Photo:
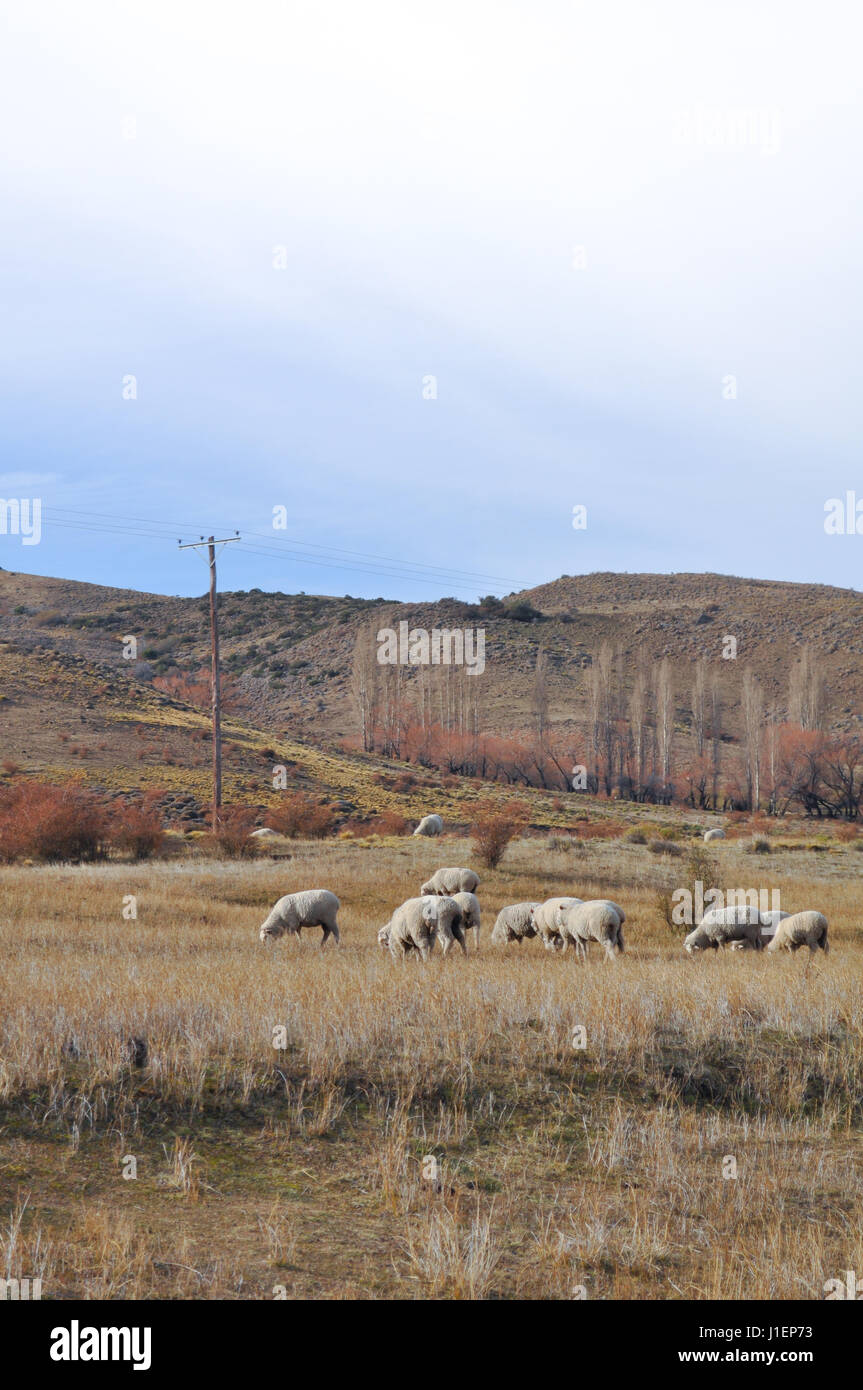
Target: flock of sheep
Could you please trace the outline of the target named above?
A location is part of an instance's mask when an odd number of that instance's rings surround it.
[[[467,956],[467,932],[474,932],[475,950],[479,949],[481,915],[476,893],[480,880],[472,869],[452,867],[438,869],[421,887],[419,895],[402,903],[378,933],[378,943],[402,960],[413,951],[426,961],[439,940],[445,957],[456,942]],[[571,945],[579,956],[586,956],[591,943],[600,944],[610,960],[624,951],[623,926],[626,919],[622,908],[607,898],[585,901],[575,897],[555,897],[542,902],[522,902],[505,906],[498,915],[491,933],[492,943],[503,945],[539,936],[547,950],[564,950]],[[718,948],[793,951],[807,945],[811,952],[828,951],[828,920],[818,911],[803,911],[791,914],[777,910],[762,912],[756,907],[736,906],[712,909],[683,941],[687,954]],[[339,943],[337,916],[340,900],[327,889],[311,889],[281,897],[259,930],[261,942],[317,926],[323,928],[322,948],[331,935]]]

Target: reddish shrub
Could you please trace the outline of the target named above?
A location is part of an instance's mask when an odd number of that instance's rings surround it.
[[[495,868],[500,862],[509,843],[524,830],[527,820],[526,808],[520,803],[512,802],[484,808],[479,813],[471,831],[475,841],[477,855],[486,867]]]
[[[106,811],[92,795],[72,785],[58,786],[29,782],[15,784],[0,791],[0,861],[9,862],[25,857],[47,862],[90,862],[104,856],[107,838]]]
[[[269,813],[268,818],[271,828],[290,838],[324,838],[334,832],[336,816],[332,809],[328,806],[317,803],[303,793],[296,792],[285,796],[277,807]]]
[[[121,802],[115,803],[112,809],[111,826],[111,844],[121,852],[130,853],[135,861],[142,861],[158,853],[164,844],[165,834],[160,813],[152,798],[148,798],[143,804],[131,805]]]
[[[396,811],[388,810],[383,812],[372,821],[370,828],[373,832],[382,835],[398,836],[405,835],[408,829],[408,823],[405,817]]]
[[[212,851],[228,858],[255,858],[259,849],[259,842],[250,836],[255,826],[256,813],[253,808],[241,806],[221,807],[218,828],[207,836],[205,842]]]

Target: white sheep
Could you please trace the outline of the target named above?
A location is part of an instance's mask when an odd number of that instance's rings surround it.
[[[788,912],[777,909],[773,909],[760,912],[762,944],[766,946],[775,934],[780,922],[790,916]]]
[[[609,900],[589,900],[563,909],[561,913],[561,933],[564,944],[570,943],[575,946],[578,953],[586,955],[590,941],[595,941],[602,945],[609,959],[613,959],[624,950],[622,927],[625,916],[620,908]]]
[[[546,900],[534,909],[531,914],[531,920],[544,945],[547,950],[564,949],[565,945],[561,932],[561,914],[567,908],[578,905],[584,900],[576,897],[557,897]]]
[[[453,929],[460,919],[460,908],[452,898],[427,895],[407,900],[396,909],[387,927],[379,931],[378,940],[383,944],[383,932],[387,933],[386,942],[393,957],[403,959],[410,950],[417,950],[425,962],[428,958],[439,936],[444,956],[458,938]],[[462,950],[466,950],[463,939],[461,942]]]
[[[709,842],[724,839],[726,838],[725,831],[719,827],[711,829],[704,832],[703,838],[705,842]]]
[[[441,834],[443,830],[443,820],[438,814],[434,814],[423,817],[413,832],[413,836],[437,836]]]
[[[452,896],[458,892],[475,893],[479,885],[479,877],[473,870],[456,867],[447,867],[436,870],[429,880],[421,886],[420,895],[429,895]]]
[[[733,942],[743,943],[733,949],[761,949],[763,944],[761,914],[756,906],[735,905],[731,907],[715,908],[705,913],[700,924],[684,939],[684,947],[688,955],[707,949],[715,949]]]
[[[481,918],[479,901],[473,893],[465,891],[454,893],[451,899],[459,906],[459,920],[453,924],[453,934],[460,943],[465,954],[467,954],[465,933],[470,930],[475,930],[476,951],[479,951]]]
[[[522,940],[536,937],[537,931],[533,918],[533,911],[540,906],[540,902],[521,902],[503,907],[498,915],[491,933],[491,939],[494,944],[505,945],[514,940],[520,944]]]
[[[783,918],[767,948],[771,952],[785,949],[793,952],[806,944],[813,955],[819,949],[828,952],[828,923],[825,915],[813,910],[805,910]]]
[[[335,894],[326,889],[310,889],[284,896],[279,899],[260,928],[259,935],[262,942],[277,938],[285,933],[298,936],[302,928],[320,926],[323,930],[321,949],[332,934],[336,944],[340,943],[340,935],[337,923],[337,914],[340,904]]]

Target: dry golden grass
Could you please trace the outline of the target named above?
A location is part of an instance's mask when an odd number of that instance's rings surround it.
[[[785,908],[819,907],[831,919],[831,955],[815,959],[732,952],[689,960],[654,910],[657,888],[686,880],[680,863],[612,840],[557,852],[536,838],[512,847],[498,871],[481,873],[482,953],[397,966],[376,944],[376,929],[439,863],[473,863],[470,844],[447,836],[443,841],[292,842],[290,860],[0,871],[0,1275],[43,1277],[43,1297],[572,1297],[581,1286],[590,1298],[818,1298],[825,1280],[863,1266],[863,947],[858,853],[749,855],[738,842],[721,847],[726,887],[780,887]],[[500,905],[565,891],[614,897],[627,908],[627,954],[615,963],[547,955],[536,941],[501,951],[488,941]],[[256,929],[277,896],[304,886],[328,886],[341,897],[342,948],[319,952],[317,932],[262,947]],[[146,1065],[131,1061],[129,1039],[147,1040]],[[130,894],[137,899],[137,920],[122,917]],[[586,1030],[586,1049],[572,1047],[578,1026]]]

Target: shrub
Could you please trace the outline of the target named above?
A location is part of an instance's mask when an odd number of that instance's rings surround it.
[[[672,857],[680,857],[684,853],[682,846],[671,840],[653,839],[648,844],[648,848],[651,853],[659,855],[664,855]]]
[[[0,861],[8,863],[24,857],[46,862],[91,862],[104,856],[107,837],[107,820],[105,810],[92,795],[72,785],[56,786],[40,783],[16,783],[0,792]]]
[[[269,815],[269,822],[272,828],[289,838],[301,837],[315,839],[324,838],[334,832],[336,819],[335,814],[330,807],[315,802],[305,794],[297,792],[285,796],[277,807]]]
[[[149,859],[163,848],[165,836],[160,813],[151,797],[142,804],[132,805],[120,802],[113,806],[110,835],[112,845],[122,852],[130,854],[136,862]]]
[[[546,846],[549,851],[556,852],[564,852],[571,851],[575,843],[572,836],[566,835],[550,835],[546,842]]]
[[[700,883],[705,898],[712,889],[722,888],[722,884],[716,861],[701,841],[692,845],[688,857],[684,879],[659,891],[655,898],[655,907],[672,933],[686,935],[694,926],[674,922],[672,914],[675,906],[673,895],[676,890],[687,889],[691,895],[691,900],[694,906],[698,897],[696,884]],[[681,856],[683,851],[681,846],[673,842],[653,841],[651,847],[655,844],[661,847],[657,852]]]
[[[837,840],[843,843],[850,843],[858,839],[858,829],[856,824],[850,823],[839,824],[834,833]]]
[[[381,835],[398,836],[406,835],[408,828],[408,822],[404,816],[394,810],[388,810],[381,813],[372,823],[371,829],[376,833]]]
[[[643,845],[647,844],[647,836],[644,830],[640,827],[636,827],[625,833],[624,840],[630,844]]]
[[[754,839],[750,848],[752,853],[759,854],[767,854],[771,853],[771,846],[769,841],[765,838],[760,837]]]
[[[527,822],[527,817],[524,807],[519,803],[502,803],[481,810],[471,830],[476,846],[476,853],[485,866],[493,869],[500,863],[509,843],[523,831]]]
[[[228,858],[247,859],[257,857],[260,842],[251,838],[255,823],[255,812],[252,808],[241,806],[230,806],[221,808],[218,827],[205,837],[205,844],[214,853]]]

